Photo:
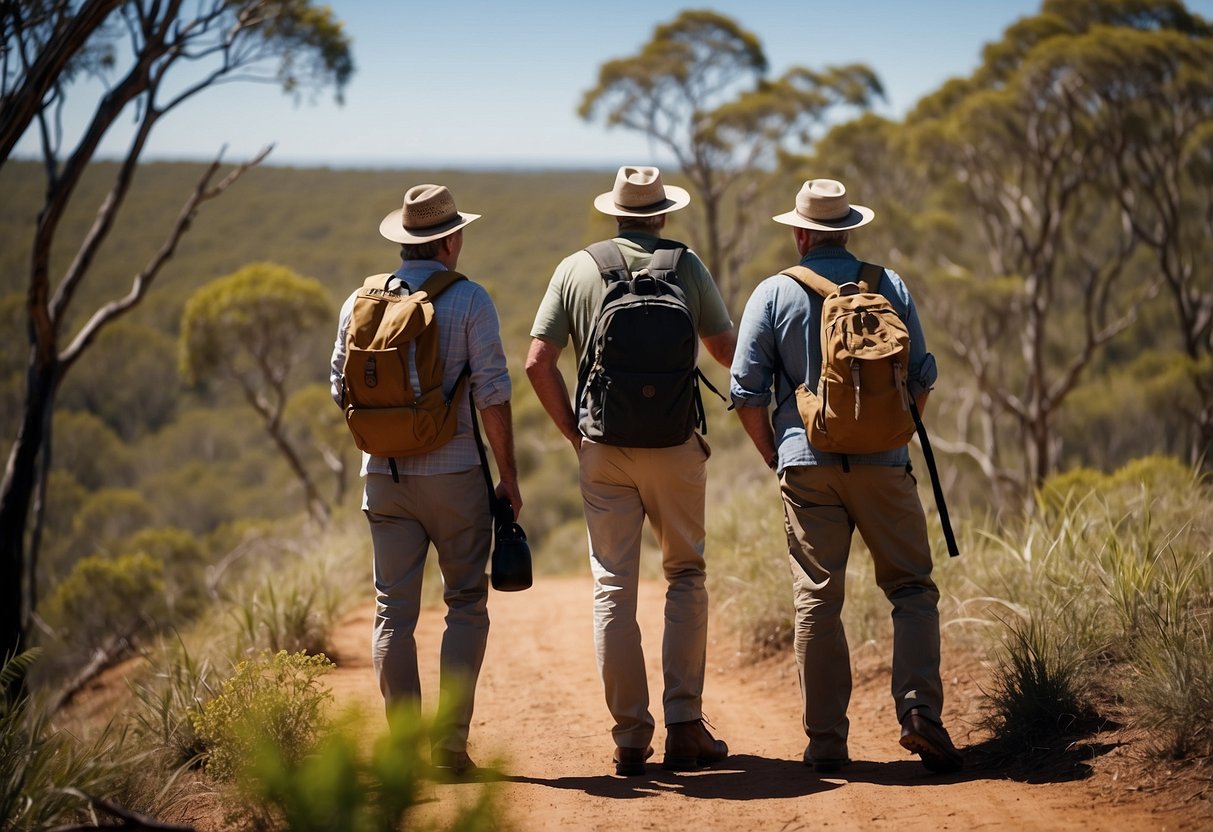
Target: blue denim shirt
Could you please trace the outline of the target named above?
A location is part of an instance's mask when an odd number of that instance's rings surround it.
[[[731,370],[730,393],[735,406],[769,407],[774,393],[775,406],[772,421],[778,453],[778,472],[789,466],[842,464],[842,455],[820,451],[811,446],[797,408],[795,390],[801,383],[816,391],[822,362],[820,328],[823,299],[791,277],[779,274],[765,279],[757,286],[747,303],[739,325],[737,346]],[[899,276],[888,268],[878,288],[906,323],[910,335],[909,386],[913,396],[931,389],[938,377],[934,357],[926,351],[924,335],[911,295]],[[800,263],[836,283],[857,280],[861,261],[843,247],[817,247],[804,256]],[[851,464],[905,465],[910,457],[905,446],[876,454],[846,456]]]

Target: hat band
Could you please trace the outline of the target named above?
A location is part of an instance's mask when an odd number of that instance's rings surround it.
[[[402,227],[407,231],[414,232],[424,232],[436,230],[448,225],[454,224],[462,221],[462,217],[457,211],[451,219],[445,219],[437,223],[426,226],[412,225],[412,226],[402,223]]]
[[[615,201],[613,204],[617,209],[627,211],[639,211],[654,210],[665,207],[674,201],[664,196],[655,202],[642,205],[628,205]]]

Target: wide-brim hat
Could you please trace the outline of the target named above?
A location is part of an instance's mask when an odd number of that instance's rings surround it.
[[[690,194],[683,188],[664,185],[659,168],[648,166],[625,166],[618,169],[613,189],[596,197],[593,206],[600,212],[615,217],[650,217],[678,210],[687,206],[690,201]]]
[[[479,214],[461,213],[457,211],[453,196],[445,186],[430,184],[421,184],[409,188],[405,194],[402,208],[393,211],[382,219],[379,230],[382,236],[391,241],[407,244],[417,244],[437,240],[449,235],[480,218]]]
[[[844,185],[840,181],[829,179],[813,179],[804,182],[796,197],[795,210],[772,217],[775,221],[784,224],[808,229],[828,231],[844,231],[865,225],[874,219],[874,211],[864,206],[849,203]]]

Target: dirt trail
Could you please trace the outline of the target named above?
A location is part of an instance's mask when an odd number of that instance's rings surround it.
[[[642,583],[640,608],[651,694],[659,724],[654,741],[657,752],[645,777],[614,777],[609,722],[596,670],[591,633],[591,583],[588,576],[539,579],[527,592],[490,595],[492,629],[479,689],[469,751],[481,766],[500,758],[499,803],[506,819],[518,830],[779,830],[966,830],[979,829],[1048,830],[1083,829],[1148,830],[1197,828],[1190,819],[1153,807],[1146,800],[1109,802],[1106,790],[1086,780],[1033,784],[1006,779],[1001,771],[980,768],[945,777],[930,775],[899,744],[883,661],[857,673],[852,708],[851,754],[857,761],[838,775],[818,776],[799,762],[803,748],[797,680],[790,656],[758,665],[739,664],[727,637],[715,637],[710,644],[704,709],[718,736],[728,741],[732,756],[718,768],[694,773],[669,773],[659,768],[664,731],[660,723],[660,654],[662,585]],[[380,697],[368,659],[373,609],[368,603],[343,620],[334,644],[338,669],[328,676],[339,706],[356,704],[373,717],[372,732],[385,731]],[[425,694],[435,692],[442,609],[425,610],[417,632]],[[473,796],[481,783],[433,784],[425,812],[438,813]],[[970,679],[949,676],[948,694],[957,702],[946,716],[958,745],[965,746],[965,715],[954,712],[966,699],[953,688],[976,690]]]

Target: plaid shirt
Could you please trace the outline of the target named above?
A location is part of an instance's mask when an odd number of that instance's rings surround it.
[[[444,388],[452,390],[465,365],[470,364],[472,396],[478,409],[508,402],[511,396],[511,388],[496,310],[486,290],[469,279],[453,284],[434,301],[435,316],[439,326],[439,344],[444,363]],[[470,403],[464,395],[459,403],[457,431],[450,442],[427,454],[395,459],[400,475],[433,475],[459,472],[481,465],[472,430]],[[338,406],[342,405],[342,377],[346,352],[346,339],[356,291],[348,297],[342,308],[330,368],[331,393]],[[403,284],[402,291],[416,290],[431,273],[445,268],[436,261],[403,261],[395,275]],[[391,474],[388,459],[363,453],[361,472],[363,476],[369,473]]]

